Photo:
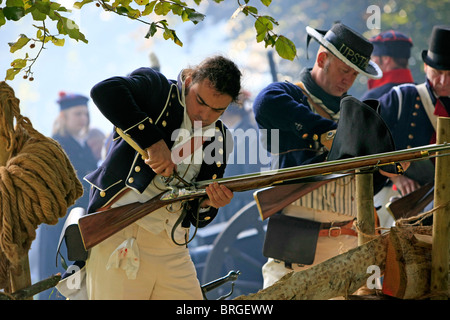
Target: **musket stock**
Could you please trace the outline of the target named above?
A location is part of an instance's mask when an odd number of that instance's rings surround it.
[[[164,192],[144,203],[133,203],[123,206],[89,214],[79,219],[80,232],[86,249],[87,250],[119,231],[150,213],[173,202],[186,201],[198,198],[206,197],[205,187],[214,182],[217,182],[225,186],[235,193],[291,183],[303,183],[305,178],[329,175],[335,173],[346,173],[353,172],[358,169],[373,169],[388,165],[404,162],[416,161],[433,157],[442,151],[450,151],[450,143],[438,144],[365,156],[306,165],[248,174],[212,180],[198,181],[193,187],[177,188]]]

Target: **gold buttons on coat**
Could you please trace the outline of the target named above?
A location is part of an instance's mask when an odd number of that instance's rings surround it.
[[[313,135],[313,140],[317,141],[318,139],[318,135],[316,134]]]
[[[162,122],[162,126],[165,127],[166,127],[167,123],[165,120],[163,121]]]
[[[308,138],[308,134],[306,133],[302,135],[303,140],[304,139]]]
[[[106,192],[105,191],[101,191],[100,193],[100,197],[105,197],[106,196]]]
[[[153,120],[150,118],[149,117],[149,121],[152,125],[153,124]]]
[[[410,140],[414,139],[414,136],[411,134],[409,134],[408,137]]]
[[[134,178],[132,177],[131,176],[128,180],[128,184],[129,182],[130,184],[134,182]]]
[[[417,125],[413,122],[409,125],[411,125],[411,127],[415,127]]]
[[[135,172],[140,172],[141,170],[140,166],[136,166],[134,169]]]
[[[219,161],[217,162],[216,163],[217,167],[221,167],[222,163]]]
[[[216,179],[217,178],[217,174],[214,174],[212,177],[212,179]]]
[[[414,108],[415,106],[415,109],[420,109],[420,105],[419,104],[415,104]]]
[[[206,221],[210,220],[212,218],[209,216],[205,216],[204,219]]]
[[[138,129],[140,130],[144,130],[145,126],[142,122],[140,125],[139,123]]]

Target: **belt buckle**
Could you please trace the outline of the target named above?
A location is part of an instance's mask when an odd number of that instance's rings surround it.
[[[341,232],[341,227],[333,227],[333,226],[329,228],[328,232],[328,236],[331,237],[337,237],[341,235],[342,231]],[[335,236],[332,236],[331,232],[333,231],[331,230],[339,230],[339,234]]]

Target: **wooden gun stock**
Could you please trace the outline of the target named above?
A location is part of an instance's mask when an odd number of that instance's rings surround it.
[[[150,213],[173,202],[179,201],[177,198],[172,201],[164,201],[160,199],[164,193],[161,194],[144,203],[135,202],[126,205],[97,212],[83,216],[78,221],[78,223],[84,246],[88,250],[99,243],[138,220]]]
[[[450,150],[450,144],[443,144],[439,145],[433,145],[365,156],[306,165],[238,176],[197,182],[194,190],[204,190],[206,186],[214,182],[218,182],[234,192],[239,192],[280,185],[305,182],[301,179],[319,176],[325,176],[335,173],[353,172],[357,169],[371,169],[404,161],[410,161],[428,158],[439,151]],[[166,191],[144,203],[135,203],[90,214],[80,218],[78,222],[84,245],[87,250],[119,231],[152,212],[171,203],[205,197],[206,193],[199,192],[191,195],[176,195],[172,198],[162,199]]]
[[[420,188],[398,199],[387,204],[386,208],[395,219],[396,220],[403,218],[407,218],[412,217],[422,212],[429,203],[433,200],[434,196],[434,187],[433,183],[428,183]]]
[[[291,184],[276,186],[262,189],[254,192],[253,196],[256,202],[262,220],[265,220],[285,207],[305,195],[334,179],[324,180],[315,182]]]

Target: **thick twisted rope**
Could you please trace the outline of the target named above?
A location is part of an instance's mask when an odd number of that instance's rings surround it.
[[[20,115],[19,101],[14,95],[14,91],[4,82],[0,82],[0,145],[8,155],[8,159],[5,164],[0,164],[0,288],[5,288],[9,280],[9,271],[17,267],[21,257],[28,254],[32,241],[36,238],[36,230],[39,224],[43,223],[52,225],[57,223],[58,219],[66,215],[68,207],[72,205],[83,193],[83,189],[74,169],[62,147],[54,140],[43,135],[34,129],[29,119]],[[13,122],[8,116],[15,118],[16,124],[12,127]]]

